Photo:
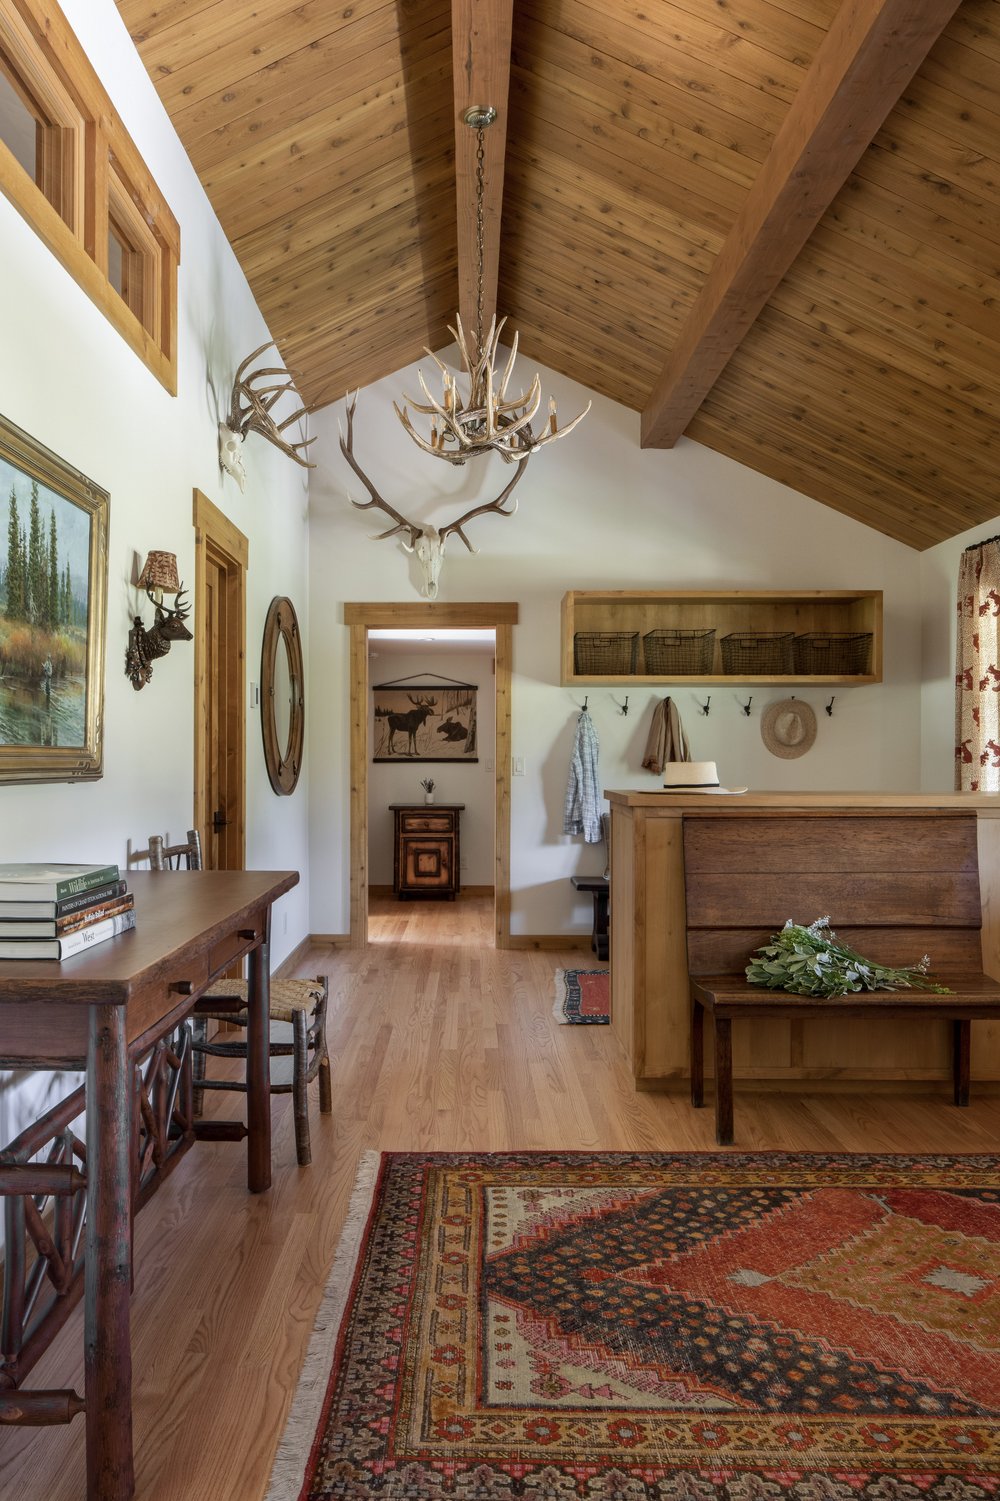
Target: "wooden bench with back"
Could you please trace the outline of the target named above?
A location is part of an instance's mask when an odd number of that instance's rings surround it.
[[[733,1142],[733,1070],[731,1028],[733,1019],[787,1018],[796,1023],[833,1014],[855,1018],[904,1020],[917,1025],[950,1024],[954,1103],[969,1103],[971,1020],[1000,1017],[1000,981],[983,972],[976,814],[959,812],[928,817],[897,814],[729,817],[684,820],[684,857],[688,971],[691,978],[691,1100],[696,1107],[704,1101],[703,1031],[706,1012],[712,1017],[715,1056],[716,1138],[721,1145]],[[790,919],[805,924],[827,915],[837,936],[867,958],[892,966],[912,965],[929,953],[932,979],[953,992],[945,995],[917,989],[862,992],[834,998],[802,996],[752,985],[744,974],[749,957]]]

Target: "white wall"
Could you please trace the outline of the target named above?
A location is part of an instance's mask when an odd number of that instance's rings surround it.
[[[136,599],[128,585],[133,551],[167,548],[177,553],[181,575],[191,587],[194,573],[193,488],[202,489],[250,539],[247,624],[248,677],[258,679],[260,643],[268,604],[276,593],[291,596],[305,625],[308,618],[307,535],[307,474],[262,440],[252,437],[246,446],[247,494],[242,497],[217,464],[217,423],[226,406],[235,366],[268,335],[248,287],[111,0],[62,0],[62,7],[181,226],[178,397],[166,392],[7,202],[0,196],[0,350],[0,412],[111,493],[103,780],[81,785],[0,786],[3,860],[35,859],[125,861],[126,839],[141,840],[157,829],[179,834],[189,826],[193,797],[193,651],[181,643],[157,664],[151,684],[137,694],[124,675],[124,650]],[[308,785],[289,798],[275,798],[265,775],[258,715],[251,711],[247,724],[248,867],[300,869],[303,881],[275,909],[272,952],[276,963],[306,934],[308,908]],[[0,1082],[0,1143],[17,1130],[35,1094],[15,1091]]]
[[[1000,534],[999,516],[925,551],[921,556],[922,652],[921,727],[921,788],[927,791],[952,790],[954,786],[955,748],[955,670],[957,623],[957,593],[959,560],[963,549]]]
[[[391,803],[423,801],[422,778],[435,780],[435,803],[465,803],[460,822],[461,881],[464,886],[494,884],[495,770],[495,684],[493,651],[460,652],[452,648],[430,645],[421,653],[393,651],[390,642],[377,641],[369,655],[369,675],[372,685],[408,678],[415,683],[435,683],[442,677],[477,685],[477,761],[412,762],[370,762],[368,767],[369,809],[369,881],[376,886],[393,884],[393,818],[387,810]],[[370,714],[369,745],[374,744]]]
[[[588,902],[575,902],[567,877],[600,869],[604,856],[561,832],[563,795],[581,691],[559,686],[559,604],[570,588],[881,588],[885,594],[885,671],[882,685],[837,689],[833,717],[823,711],[832,691],[806,687],[800,694],[818,713],[816,746],[800,760],[771,757],[761,742],[759,711],[786,690],[757,688],[749,719],[740,712],[740,687],[713,688],[708,718],[697,711],[706,694],[687,685],[674,691],[695,758],[717,760],[724,781],[766,789],[915,789],[920,776],[920,559],[918,553],[686,439],[671,451],[640,451],[638,415],[599,396],[577,432],[535,456],[518,490],[519,508],[513,520],[484,515],[470,524],[478,556],[454,542],[443,567],[440,600],[517,600],[521,623],[514,629],[513,754],[525,758],[525,775],[512,786],[512,924],[514,933],[589,932]],[[312,639],[312,931],[345,933],[349,924],[347,717],[348,696],[347,631],[331,607]],[[339,404],[317,416],[310,559],[316,597],[331,577],[345,600],[413,601],[419,598],[415,566],[394,541],[370,541],[379,519],[351,510],[346,495],[362,496],[337,447]],[[495,457],[457,469],[419,453],[392,412],[392,399],[417,389],[414,366],[362,392],[355,421],[355,456],[386,500],[409,516],[439,524],[500,490],[511,472]],[[656,786],[640,766],[651,706],[663,689],[633,689],[627,718],[616,711],[624,693],[600,687],[590,692],[590,708],[600,737],[602,779],[606,787]],[[564,421],[585,405],[590,393],[543,368],[543,392],[556,394]],[[533,365],[522,355],[517,373],[525,384]]]

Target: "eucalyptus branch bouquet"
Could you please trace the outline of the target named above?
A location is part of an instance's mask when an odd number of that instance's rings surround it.
[[[913,967],[890,968],[863,958],[847,945],[839,943],[829,926],[829,917],[823,917],[806,926],[795,924],[790,918],[772,941],[756,950],[745,971],[750,983],[803,995],[836,997],[855,992],[883,989],[917,988],[944,994],[952,993],[946,987],[934,984],[926,978],[931,960],[926,955]]]

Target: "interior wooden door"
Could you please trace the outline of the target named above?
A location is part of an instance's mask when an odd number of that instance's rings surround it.
[[[200,831],[205,865],[211,869],[242,869],[245,862],[245,573],[248,562],[248,539],[197,490],[195,494],[196,557],[195,783],[195,822]]]

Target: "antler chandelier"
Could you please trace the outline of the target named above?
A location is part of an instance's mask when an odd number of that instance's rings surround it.
[[[426,401],[422,403],[404,395],[402,409],[394,402],[395,410],[409,436],[425,452],[459,466],[475,454],[497,452],[507,463],[520,461],[535,450],[572,431],[590,409],[590,404],[564,427],[558,428],[555,399],[548,400],[548,418],[542,432],[536,435],[532,426],[541,402],[541,383],[537,372],[528,390],[508,401],[506,394],[517,354],[518,336],[514,333],[510,353],[497,384],[497,364],[501,333],[507,319],[492,318],[485,340],[483,334],[484,273],[484,131],[497,117],[493,106],[476,106],[465,110],[463,121],[477,131],[476,186],[477,288],[475,359],[471,354],[459,314],[449,330],[458,345],[468,383],[468,394],[463,398],[456,377],[430,350],[426,350],[441,372],[443,390],[441,402],[432,395],[419,369],[416,375]],[[432,419],[426,437],[413,426],[408,409]]]

